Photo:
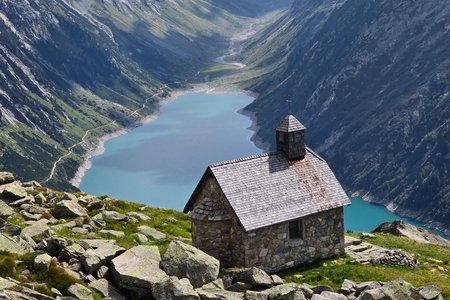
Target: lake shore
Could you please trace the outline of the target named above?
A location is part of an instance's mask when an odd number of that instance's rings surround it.
[[[69,182],[78,189],[86,173],[92,166],[92,159],[97,156],[104,154],[105,150],[105,143],[112,139],[116,138],[128,133],[135,128],[149,123],[157,119],[159,115],[161,106],[175,100],[180,96],[191,93],[208,93],[213,94],[230,93],[249,96],[255,99],[258,95],[250,91],[247,91],[232,87],[217,86],[206,83],[202,84],[196,84],[184,89],[174,90],[166,97],[159,102],[159,105],[157,110],[151,114],[140,119],[134,126],[126,128],[122,128],[116,131],[99,137],[96,141],[86,152],[83,156],[83,161],[77,170],[73,178]],[[248,129],[256,133],[257,129],[255,116],[245,113],[244,114],[242,109],[237,112],[249,117],[252,123],[252,124]],[[262,140],[260,141],[253,138],[255,135],[254,133],[250,141],[253,141],[258,148],[263,149],[262,147],[258,146],[257,142],[262,145],[263,144]]]

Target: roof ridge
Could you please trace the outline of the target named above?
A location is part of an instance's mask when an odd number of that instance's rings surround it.
[[[307,150],[309,152],[314,156],[320,160],[324,162],[326,162],[325,159],[324,159],[319,155],[308,147],[306,145],[305,147]]]
[[[276,152],[265,152],[263,153],[251,156],[230,160],[220,162],[209,165],[210,168],[212,168],[235,163],[242,162],[246,161],[263,157],[276,154]]]

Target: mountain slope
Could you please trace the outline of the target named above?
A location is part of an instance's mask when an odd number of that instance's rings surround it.
[[[40,181],[51,179],[48,184],[69,189],[68,181],[74,174],[86,149],[100,136],[134,124],[157,109],[159,100],[172,88],[182,86],[184,82],[192,79],[228,46],[228,39],[248,21],[248,15],[243,12],[253,6],[253,16],[287,5],[290,1],[270,2],[274,5],[257,5],[255,0],[222,2],[213,0],[162,1],[154,0],[107,0],[103,1],[85,0],[44,1],[36,0],[0,0],[0,169],[9,169],[15,172],[24,180],[34,178]],[[52,162],[61,162],[52,171]]]
[[[400,214],[413,218],[450,233],[450,71],[450,9],[446,0],[429,2],[415,1],[391,1],[324,0],[320,1],[295,1],[290,14],[248,44],[244,58],[250,65],[247,75],[238,78],[244,86],[260,93],[260,97],[246,109],[257,115],[258,137],[273,144],[272,129],[287,111],[285,99],[292,98],[294,112],[308,128],[307,133],[308,144],[325,156],[349,192],[365,196],[369,200],[383,204]]]

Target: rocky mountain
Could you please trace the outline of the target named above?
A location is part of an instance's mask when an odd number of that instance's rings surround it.
[[[106,299],[122,300],[133,299],[154,299],[158,300],[185,299],[199,300],[218,299],[258,299],[281,300],[287,299],[320,300],[374,300],[378,299],[399,300],[411,299],[424,300],[442,300],[450,295],[449,259],[450,247],[429,244],[435,240],[415,242],[409,239],[382,234],[361,233],[346,236],[346,255],[299,266],[276,274],[269,274],[257,267],[222,269],[218,260],[191,245],[191,223],[187,215],[177,211],[153,208],[140,204],[122,201],[105,196],[99,197],[78,193],[60,192],[41,185],[35,181],[23,182],[16,180],[12,173],[0,171],[0,299],[28,300],[77,299],[83,300]],[[434,236],[427,231],[428,238]]]
[[[307,143],[327,159],[340,180],[351,194],[386,206],[397,213],[421,221],[450,235],[450,124],[450,7],[446,0],[438,0],[433,2],[378,0],[361,1],[351,0],[325,0],[313,1],[299,0],[294,3],[290,13],[249,42],[241,58],[248,62],[247,74],[235,78],[245,87],[260,94],[259,98],[246,109],[256,114],[258,130],[254,139],[274,144],[272,130],[287,112],[286,99],[293,99],[292,110],[307,127]]]
[[[67,182],[74,174],[86,149],[100,136],[134,124],[157,109],[158,103],[171,89],[176,88],[193,79],[228,47],[228,39],[251,19],[261,14],[288,5],[291,1],[271,1],[264,3],[253,0],[238,1],[196,0],[177,1],[143,0],[44,0],[0,0],[0,169],[6,168],[15,172],[23,179],[49,180],[49,185],[72,188]]]

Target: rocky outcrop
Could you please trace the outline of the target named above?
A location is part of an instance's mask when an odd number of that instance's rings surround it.
[[[194,247],[183,243],[179,241],[172,241],[163,257],[161,264],[163,269],[170,275],[176,276],[180,278],[188,278],[194,287],[197,288],[218,278],[220,262],[213,257]]]
[[[450,241],[442,237],[423,228],[420,228],[400,220],[395,221],[383,223],[373,230],[373,232],[387,233],[398,236],[403,236],[420,243],[428,243],[446,246],[450,246]]]
[[[125,290],[139,299],[143,297],[151,297],[155,285],[163,282],[167,279],[167,275],[164,271],[160,269],[160,265],[161,259],[158,248],[153,246],[137,246],[128,250],[111,261],[111,270],[114,283],[121,289]]]
[[[76,200],[72,199],[73,200],[64,200],[57,203],[54,210],[53,215],[55,218],[60,219],[74,219],[87,216],[87,212],[84,208],[80,206]]]

